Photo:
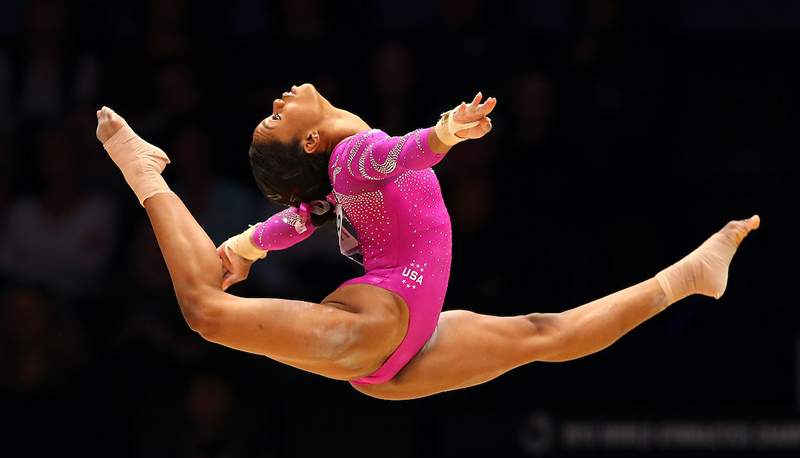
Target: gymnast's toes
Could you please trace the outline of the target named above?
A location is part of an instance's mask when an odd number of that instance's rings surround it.
[[[101,143],[105,143],[118,131],[127,124],[124,118],[119,115],[110,108],[104,106],[96,112],[98,123],[96,134],[97,138]]]
[[[744,239],[748,235],[750,231],[758,229],[760,225],[760,218],[757,214],[745,220],[737,220],[727,223],[725,227],[718,232],[735,245],[736,248]]]

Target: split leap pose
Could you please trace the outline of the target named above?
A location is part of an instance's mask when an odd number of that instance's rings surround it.
[[[268,198],[289,207],[216,247],[160,175],[169,160],[163,151],[141,139],[120,116],[106,106],[97,112],[97,136],[147,212],[169,271],[180,307],[189,326],[207,340],[239,350],[263,355],[298,368],[338,380],[348,380],[356,390],[381,399],[410,399],[484,383],[516,367],[536,361],[565,361],[583,357],[608,347],[627,332],[684,297],[697,294],[719,298],[726,288],[729,265],[741,241],[760,224],[758,216],[731,222],[682,259],[646,281],[581,306],[559,313],[534,313],[518,316],[487,316],[463,310],[441,312],[449,277],[451,257],[451,224],[433,168],[459,141],[481,138],[492,129],[489,114],[498,102],[492,97],[481,103],[482,95],[443,114],[435,126],[395,137],[371,128],[358,116],[333,106],[309,83],[289,90],[273,102],[271,115],[256,126],[249,155],[257,185]],[[225,292],[228,286],[245,278],[252,263],[272,250],[285,249],[305,239],[328,219],[336,219],[343,254],[363,257],[365,275],[349,280],[318,303],[284,299],[238,297]],[[350,222],[355,234],[345,230]]]

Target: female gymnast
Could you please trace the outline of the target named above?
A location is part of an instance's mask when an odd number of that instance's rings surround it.
[[[142,140],[120,116],[106,106],[97,111],[99,139],[146,210],[166,262],[186,324],[210,342],[265,356],[300,369],[347,382],[360,392],[382,399],[412,399],[484,383],[520,365],[538,361],[560,362],[579,358],[606,348],[629,331],[687,295],[698,294],[719,298],[726,288],[729,264],[742,239],[759,225],[759,216],[731,222],[684,258],[645,281],[582,306],[559,313],[541,313],[504,317],[483,315],[463,310],[441,311],[448,281],[451,258],[451,225],[433,167],[446,156],[452,146],[464,140],[481,138],[491,130],[490,114],[497,102],[478,93],[473,101],[442,114],[436,125],[395,138],[372,128],[358,116],[332,105],[310,84],[295,86],[272,103],[272,114],[256,126],[249,153],[252,169],[259,188],[272,200],[289,207],[216,247],[160,175],[169,160],[162,150]],[[246,278],[252,263],[272,250],[285,249],[307,238],[327,219],[337,219],[342,253],[363,256],[364,275],[345,282],[319,303],[285,299],[241,298],[225,292],[228,286]],[[352,223],[354,238],[341,224]]]

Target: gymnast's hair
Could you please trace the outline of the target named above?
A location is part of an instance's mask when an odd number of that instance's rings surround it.
[[[302,202],[309,203],[315,200],[325,200],[332,188],[328,174],[328,165],[331,152],[327,151],[310,154],[306,153],[299,142],[286,144],[276,141],[252,141],[249,151],[251,168],[257,185],[264,195],[273,202],[288,206],[299,207]],[[321,215],[311,214],[311,221],[314,226],[320,226],[335,217],[333,210]]]

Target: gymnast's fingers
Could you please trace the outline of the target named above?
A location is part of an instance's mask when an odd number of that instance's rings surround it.
[[[470,107],[473,111],[476,110],[482,99],[482,93],[479,91],[474,98],[470,105]]]
[[[231,285],[236,283],[235,276],[229,272],[225,272],[224,277],[223,275],[222,290],[224,291],[228,289]]]
[[[216,250],[221,259],[224,272],[233,272],[234,270],[233,264],[231,260],[229,252],[227,251],[228,247],[224,243]]]
[[[246,280],[248,276],[248,272],[245,270],[240,272],[229,272],[224,276],[223,281],[223,291],[233,285]]]
[[[486,116],[479,121],[479,125],[475,129],[477,130],[476,134],[476,138],[480,138],[486,135],[492,128],[491,119]]]
[[[496,105],[496,98],[492,97],[490,97],[479,107],[480,113],[484,115],[487,115],[492,112]]]

